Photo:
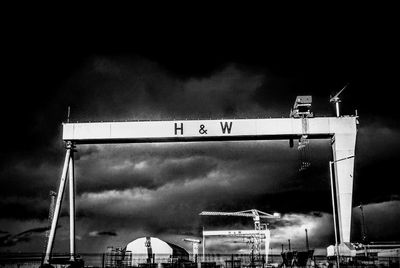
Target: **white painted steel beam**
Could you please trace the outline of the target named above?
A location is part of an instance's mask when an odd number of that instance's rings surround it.
[[[271,119],[237,119],[203,120],[161,121],[112,122],[78,123],[63,123],[63,140],[78,143],[112,143],[135,142],[157,142],[180,141],[221,140],[260,139],[283,139],[303,136],[302,120],[295,118],[275,118]],[[327,117],[323,118],[312,118],[308,119],[308,127],[307,134],[312,138],[320,138],[332,136],[336,133],[351,133],[355,132],[355,117]]]
[[[264,235],[265,231],[266,230],[260,230],[260,231],[252,229],[253,230],[225,230],[203,231],[203,235],[206,236],[252,236],[262,234]]]

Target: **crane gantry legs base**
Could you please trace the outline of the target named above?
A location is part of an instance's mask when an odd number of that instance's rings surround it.
[[[70,264],[71,267],[82,267],[83,265],[82,260],[77,260],[75,254],[75,204],[74,161],[74,155],[75,147],[73,143],[68,140],[65,144],[66,150],[66,154],[63,167],[61,178],[54,211],[51,224],[50,231],[46,247],[46,250],[43,262],[42,267],[51,267],[51,263],[54,263],[51,258],[57,226],[60,214],[63,196],[64,194],[67,177],[68,174],[69,184],[69,207],[70,229],[70,254],[68,260],[61,260],[65,264]]]

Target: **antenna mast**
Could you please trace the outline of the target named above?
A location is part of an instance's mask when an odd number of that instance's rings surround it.
[[[336,95],[330,98],[330,102],[331,102],[335,103],[336,109],[336,116],[339,117],[340,117],[340,113],[339,104],[341,101],[339,97],[339,96],[347,87],[349,83],[347,83]]]
[[[70,121],[70,106],[68,106],[67,119],[68,124]]]

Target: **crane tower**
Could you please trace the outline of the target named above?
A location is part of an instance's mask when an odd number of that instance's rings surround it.
[[[237,216],[248,217],[252,217],[254,222],[255,230],[259,230],[261,229],[260,218],[280,218],[279,213],[270,214],[265,212],[260,211],[255,209],[251,209],[251,210],[240,211],[236,212],[218,212],[204,211],[199,214],[199,215],[204,216]]]
[[[257,256],[261,256],[261,246],[262,242],[263,234],[267,229],[267,223],[263,229],[262,227],[260,219],[263,218],[273,219],[280,218],[280,214],[278,213],[271,214],[255,209],[242,211],[234,212],[219,212],[203,211],[198,215],[205,216],[230,216],[249,217],[253,218],[254,224],[254,228],[256,232],[255,234],[251,235],[251,244],[252,252]],[[269,236],[265,235],[266,245],[265,252],[266,250],[266,256],[268,256],[269,244]]]
[[[193,254],[192,258],[193,262],[197,263],[198,251],[199,244],[201,243],[201,240],[188,238],[184,238],[183,241],[192,243],[192,254]]]

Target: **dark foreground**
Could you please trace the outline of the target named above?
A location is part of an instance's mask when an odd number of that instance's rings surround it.
[[[143,256],[132,256],[110,255],[106,253],[88,253],[77,256],[84,261],[84,267],[97,268],[129,268],[133,267],[144,268],[255,268],[278,267],[300,267],[296,265],[288,265],[283,262],[281,255],[269,255],[268,265],[266,265],[263,259],[257,259],[249,255],[243,254],[207,254],[203,260],[201,255],[198,256],[197,263],[193,261],[193,256],[189,256],[189,260],[182,261],[177,258],[170,258],[157,262],[143,258]],[[0,268],[21,268],[40,267],[43,259],[43,254],[39,253],[0,253]],[[367,258],[358,258],[346,263],[340,263],[340,267],[366,267],[381,267],[400,268],[400,257],[387,257],[383,258],[373,257]],[[304,267],[313,267],[324,268],[337,267],[336,261],[326,258],[326,256],[313,256]],[[62,261],[70,257],[64,254],[58,254],[53,257],[54,261],[53,267],[62,268],[71,266]]]

